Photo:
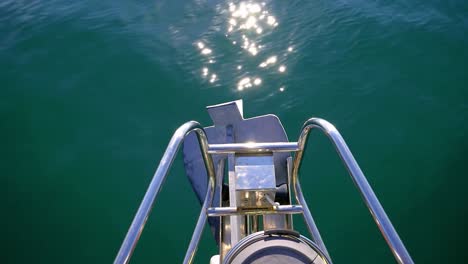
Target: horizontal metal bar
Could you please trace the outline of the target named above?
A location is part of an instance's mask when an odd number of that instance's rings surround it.
[[[207,209],[207,215],[210,217],[214,217],[234,215],[250,215],[273,214],[298,214],[303,212],[303,209],[301,205],[280,205],[270,208],[248,208],[228,207],[212,207]]]
[[[241,143],[219,144],[210,144],[208,148],[208,153],[211,154],[242,153],[254,153],[277,152],[284,152],[299,151],[298,142],[268,142],[266,143]]]

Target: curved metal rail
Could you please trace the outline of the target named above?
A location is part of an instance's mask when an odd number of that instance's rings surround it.
[[[352,154],[338,130],[330,123],[325,120],[317,118],[311,118],[304,123],[298,142],[299,150],[294,158],[293,167],[292,179],[297,201],[304,207],[304,217],[311,233],[315,241],[328,256],[329,255],[305,201],[298,178],[298,172],[300,168],[302,158],[308,138],[309,133],[312,129],[317,128],[324,132],[333,143],[335,148],[351,176],[355,184],[359,190],[364,201],[370,211],[373,218],[388,244],[398,263],[409,264],[414,263],[412,259],[385,212]]]
[[[155,200],[166,177],[169,169],[185,136],[192,131],[196,132],[207,172],[209,177],[208,184],[208,189],[202,209],[199,217],[186,254],[184,259],[184,263],[191,263],[195,254],[206,220],[207,216],[205,209],[211,206],[213,198],[215,175],[212,157],[208,153],[208,142],[203,128],[198,122],[190,121],[178,128],[172,137],[151,182],[137,212],[129,229],[122,245],[115,259],[114,264],[128,263],[141,234]]]
[[[235,144],[209,145],[204,130],[198,122],[190,121],[178,128],[171,139],[131,225],[115,260],[114,264],[128,263],[146,222],[155,200],[166,177],[169,169],[185,136],[192,131],[196,132],[209,179],[207,191],[197,223],[184,259],[184,263],[192,263],[207,217],[238,213],[236,208],[210,208],[212,205],[216,180],[213,162],[210,154],[240,151],[254,152],[271,151],[297,151],[293,162],[291,178],[298,206],[279,208],[286,213],[295,213],[301,207],[307,226],[315,241],[330,260],[330,257],[305,200],[298,177],[298,174],[310,131],[316,127],[328,136],[346,167],[379,228],[396,259],[399,263],[408,264],[414,263],[361,170],[341,135],[333,125],[322,119],[310,118],[303,126],[298,142],[278,143]]]

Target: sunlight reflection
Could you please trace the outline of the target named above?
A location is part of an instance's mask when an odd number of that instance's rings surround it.
[[[197,45],[200,50],[201,50],[201,54],[206,55],[208,55],[212,53],[212,50],[206,47],[206,45],[202,42],[198,42]]]
[[[267,18],[267,22],[268,24],[273,26],[277,26],[278,24],[276,21],[275,17],[271,16],[268,16]]]
[[[216,74],[212,74],[210,79],[210,83],[214,83],[217,79],[217,75]]]
[[[285,46],[278,45],[281,43],[272,42],[270,35],[279,24],[278,19],[269,11],[270,3],[260,2],[257,0],[238,1],[240,2],[233,2],[224,7],[222,12],[225,25],[223,33],[229,43],[233,43],[231,47],[240,51],[241,56],[227,68],[222,65],[224,63],[231,63],[222,60],[227,56],[223,56],[223,47],[216,47],[214,46],[217,41],[210,41],[210,35],[204,35],[203,39],[196,40],[194,44],[196,51],[201,56],[203,63],[201,67],[201,78],[208,83],[220,86],[227,82],[236,87],[239,92],[253,87],[268,86],[271,80],[269,78],[273,74],[285,76],[287,71],[286,59],[291,53],[296,52],[293,42]],[[280,93],[285,91],[285,86],[275,86],[271,89],[278,89]],[[264,80],[256,71],[262,74],[267,74]],[[232,72],[233,78],[230,78],[229,73],[225,69]]]
[[[211,54],[212,50],[208,48],[203,48],[205,49],[202,49],[201,53],[205,55]]]
[[[241,91],[245,88],[248,88],[252,86],[251,83],[251,81],[249,77],[248,77],[241,79],[238,84],[237,87],[239,91]]]
[[[277,56],[272,56],[270,57],[265,61],[260,64],[259,67],[264,68],[270,65],[272,65],[276,63],[277,61]]]
[[[262,5],[264,8],[265,3],[260,4],[252,2],[240,2],[239,4],[229,3],[229,11],[231,16],[228,20],[228,33],[232,33],[239,30],[245,34],[242,34],[243,43],[242,48],[250,53],[251,55],[256,56],[259,52],[261,48],[254,39],[247,37],[246,34],[255,33],[260,36],[264,32],[264,28],[268,27],[272,28],[277,26],[276,18],[270,14],[267,10],[262,10]],[[236,44],[234,40],[232,44]]]
[[[246,78],[242,78],[238,83],[237,88],[240,92],[241,91],[247,88],[250,88],[255,85],[255,86],[259,86],[262,82],[262,80],[261,79],[257,77],[253,78],[249,77],[244,77]]]

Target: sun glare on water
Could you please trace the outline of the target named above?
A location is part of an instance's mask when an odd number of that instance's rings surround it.
[[[265,50],[265,45],[272,46],[263,38],[267,34],[271,34],[279,25],[278,19],[268,10],[266,2],[245,1],[237,3],[228,3],[222,14],[225,14],[225,36],[234,48],[244,52],[244,55],[240,54],[239,62],[234,63],[232,73],[238,76],[236,88],[237,91],[244,91],[250,88],[261,87],[264,83],[261,74],[286,74],[286,67],[285,62],[287,55],[295,51],[292,45],[285,49],[283,54],[267,54],[272,51]],[[217,48],[210,44],[210,40],[205,38],[196,42],[195,45],[199,51],[201,57],[206,65],[202,66],[201,77],[210,83],[215,84],[224,78],[225,73],[220,75],[215,72],[220,69],[219,63],[223,63],[215,58]],[[253,65],[258,65],[256,70],[252,73],[251,66],[243,67],[246,65],[251,65],[256,61],[261,61]],[[279,91],[284,92],[286,88],[282,85]]]

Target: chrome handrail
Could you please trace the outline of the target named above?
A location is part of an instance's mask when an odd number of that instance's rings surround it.
[[[297,142],[267,142],[263,143],[240,143],[218,144],[210,144],[208,151],[211,154],[218,154],[241,153],[254,153],[277,152],[288,152],[295,151],[299,150]]]
[[[156,198],[164,181],[181,144],[185,136],[192,131],[196,132],[200,146],[202,155],[209,178],[208,183],[208,189],[202,209],[184,259],[184,263],[191,263],[197,248],[207,217],[205,209],[212,205],[214,189],[215,175],[212,157],[208,153],[208,143],[205,131],[199,123],[194,121],[189,121],[178,128],[172,137],[148,188],[144,197],[130,227],[119,251],[114,261],[114,264],[128,263],[138,241],[153,205]]]
[[[299,150],[294,157],[292,178],[293,184],[295,190],[296,198],[303,207],[304,211],[304,218],[309,226],[309,230],[314,237],[315,241],[328,256],[329,255],[322,240],[305,201],[298,178],[298,172],[300,168],[302,158],[306,145],[309,133],[314,128],[318,128],[327,135],[334,145],[337,152],[345,165],[367,206],[370,211],[373,218],[379,228],[398,263],[409,264],[414,263],[412,259],[401,240],[384,210],[373,191],[367,180],[342,137],[338,131],[332,124],[325,120],[317,118],[311,118],[304,123],[298,142]]]
[[[115,259],[114,264],[128,263],[138,241],[156,198],[179,149],[180,145],[187,134],[193,131],[196,132],[202,155],[208,176],[208,184],[207,191],[203,205],[183,263],[192,263],[207,217],[236,214],[249,214],[250,212],[240,212],[234,207],[210,207],[212,205],[216,180],[213,162],[211,154],[236,152],[297,151],[293,162],[291,179],[298,205],[284,206],[279,206],[273,210],[268,210],[264,213],[303,213],[308,228],[315,242],[329,259],[331,259],[305,200],[299,180],[298,174],[310,131],[314,128],[318,128],[328,136],[346,167],[379,228],[396,259],[399,263],[408,264],[414,263],[365,177],[344,140],[336,128],[325,120],[317,118],[310,118],[303,126],[298,142],[267,143],[219,144],[209,145],[204,129],[198,122],[190,121],[178,128],[172,137],[148,188],[137,212],[127,233],[123,243]]]
[[[206,209],[208,217],[228,216],[237,215],[257,215],[261,214],[265,215],[272,214],[298,214],[303,212],[302,206],[298,205],[277,205],[270,208],[250,208],[228,207],[211,207]]]

